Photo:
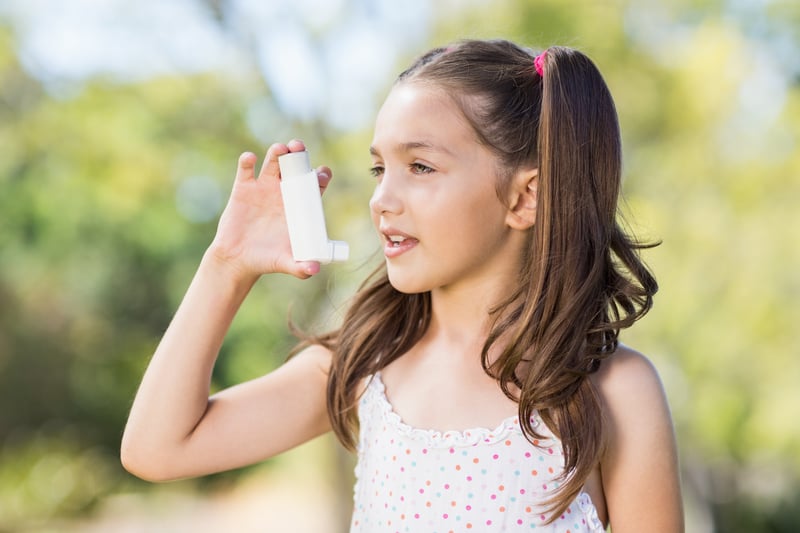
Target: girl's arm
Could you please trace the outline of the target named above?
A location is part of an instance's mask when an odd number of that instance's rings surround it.
[[[646,531],[656,533],[684,532],[684,523],[676,442],[670,414],[660,378],[651,363],[641,354],[621,346],[613,356],[602,366],[595,379],[604,406],[606,426],[608,430],[608,448],[601,465],[601,475],[609,520],[613,533],[622,533]]]
[[[206,474],[251,464],[288,449],[328,430],[325,392],[331,353],[318,345],[307,349],[270,374],[223,391],[209,398],[211,373],[226,333],[240,305],[259,276],[265,273],[281,272],[305,278],[319,271],[318,262],[294,262],[291,255],[280,193],[277,157],[290,151],[301,151],[305,147],[297,140],[286,145],[278,144],[271,146],[257,178],[255,172],[256,156],[250,153],[241,155],[230,200],[221,218],[215,239],[205,254],[184,298],[153,356],[134,400],[122,440],[121,459],[126,469],[142,478],[159,481]],[[330,178],[330,169],[321,168],[320,185],[324,189]]]

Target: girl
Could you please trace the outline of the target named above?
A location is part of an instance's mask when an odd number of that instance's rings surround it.
[[[575,50],[555,46],[536,56],[509,41],[468,41],[428,51],[398,78],[377,117],[371,150],[376,187],[369,207],[383,246],[385,263],[357,293],[339,330],[307,341],[301,351],[273,373],[207,397],[212,369],[230,322],[252,285],[264,273],[284,272],[304,279],[318,272],[318,263],[292,261],[279,191],[278,155],[306,149],[300,141],[272,145],[257,176],[255,155],[246,152],[240,158],[232,193],[217,230],[181,305],[155,353],[136,396],[122,442],[122,460],[128,471],[148,480],[166,480],[226,470],[261,461],[332,429],[347,448],[359,450],[352,531],[500,531],[522,529],[601,532],[611,523],[614,533],[683,531],[675,441],[668,409],[657,373],[644,356],[618,343],[618,333],[649,310],[657,285],[638,257],[636,244],[616,223],[621,167],[620,137],[614,103],[594,63]],[[318,168],[320,188],[328,186],[331,170]]]

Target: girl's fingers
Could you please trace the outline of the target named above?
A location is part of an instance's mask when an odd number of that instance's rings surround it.
[[[280,173],[278,162],[278,157],[290,152],[298,152],[306,150],[303,142],[299,140],[291,140],[286,144],[276,143],[270,146],[259,174],[259,178],[278,177]]]
[[[326,166],[321,166],[316,169],[316,173],[317,173],[320,191],[323,194],[332,178],[332,173],[330,168]]]
[[[271,145],[267,151],[266,155],[259,174],[259,179],[268,178],[270,175],[276,178],[279,174],[278,157],[289,152],[288,147],[284,144],[276,143]]]
[[[255,174],[254,170],[257,159],[257,156],[251,152],[245,152],[240,155],[238,162],[235,180],[238,181],[245,181],[255,179]]]
[[[306,149],[304,144],[302,140],[294,139],[288,142],[287,146],[291,152],[296,152],[303,151]]]

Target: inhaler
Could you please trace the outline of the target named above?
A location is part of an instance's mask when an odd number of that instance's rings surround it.
[[[281,175],[281,190],[292,252],[295,261],[315,261],[322,263],[347,260],[349,255],[349,247],[346,242],[328,240],[317,174],[311,167],[308,151],[286,153],[278,158]]]

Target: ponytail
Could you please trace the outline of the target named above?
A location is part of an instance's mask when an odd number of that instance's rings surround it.
[[[489,369],[504,365],[497,374],[508,395],[510,382],[520,387],[520,420],[528,420],[536,411],[562,442],[565,465],[563,481],[550,503],[551,519],[560,516],[579,493],[604,453],[603,417],[598,395],[589,377],[617,349],[619,330],[629,326],[649,310],[658,284],[638,256],[638,249],[648,246],[633,242],[617,224],[617,208],[621,179],[621,141],[616,110],[608,88],[593,63],[578,51],[554,46],[541,55],[542,91],[538,134],[539,178],[537,215],[526,275],[531,282],[514,296],[513,322],[525,325],[491,368],[485,355],[484,366]],[[512,361],[525,361],[527,370],[521,373]],[[543,438],[531,428],[525,428],[531,438]],[[510,321],[502,326],[517,329]]]

